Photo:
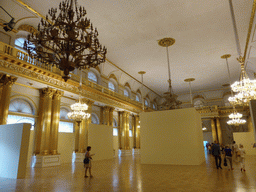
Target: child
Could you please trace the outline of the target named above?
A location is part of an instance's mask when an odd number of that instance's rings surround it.
[[[86,168],[85,171],[85,177],[89,177],[87,175],[87,170],[89,169],[90,178],[91,177],[93,177],[91,173],[91,160],[93,155],[96,155],[94,154],[90,154],[91,148],[89,145],[87,148],[87,150],[85,154],[84,167]]]

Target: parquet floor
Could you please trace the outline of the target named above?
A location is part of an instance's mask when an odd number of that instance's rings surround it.
[[[220,192],[256,192],[256,156],[246,156],[246,172],[241,173],[239,163],[234,163],[234,171],[229,171],[223,166],[222,170],[214,168],[214,158],[206,153],[206,162],[199,166],[184,166],[162,165],[144,165],[140,164],[140,156],[138,155],[102,161],[97,161],[93,162],[92,173],[95,176],[91,178],[84,178],[84,169],[82,163],[70,164],[64,164],[58,167],[38,168],[28,168],[26,178],[17,180],[11,179],[0,178],[0,191],[7,192],[17,191],[20,192],[38,192],[42,191],[57,192],[71,192],[90,191],[109,192],[115,191],[126,192],[134,191],[143,192],[153,192],[157,191],[170,192],[183,192]]]

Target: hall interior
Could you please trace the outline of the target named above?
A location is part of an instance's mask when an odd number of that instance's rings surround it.
[[[256,150],[253,146],[255,139],[256,106],[253,102],[244,104],[234,105],[228,99],[234,95],[230,85],[239,80],[241,73],[241,66],[245,66],[246,73],[251,80],[256,76],[255,16],[256,0],[241,1],[232,0],[238,37],[234,35],[233,23],[229,0],[218,0],[214,1],[194,0],[189,2],[185,0],[175,1],[162,0],[155,2],[147,0],[117,1],[71,1],[85,8],[88,18],[97,29],[99,42],[107,48],[105,61],[94,67],[70,70],[66,80],[62,68],[56,64],[49,64],[40,59],[34,59],[24,45],[28,39],[28,35],[39,34],[38,24],[41,18],[45,19],[49,9],[58,8],[61,0],[50,2],[43,0],[11,0],[0,2],[0,125],[23,123],[31,124],[26,165],[27,169],[25,179],[19,180],[1,179],[0,189],[21,190],[35,190],[47,188],[53,191],[78,190],[104,191],[104,184],[108,191],[131,191],[149,191],[158,186],[159,190],[171,189],[179,191],[197,188],[208,191],[207,185],[212,187],[209,191],[220,188],[225,191],[255,191],[254,175]],[[172,108],[172,98],[176,95],[181,104],[175,110],[194,108],[201,117],[201,125],[197,126],[204,142],[218,142],[224,145],[230,145],[234,140],[244,145],[248,154],[248,171],[242,176],[237,170],[232,173],[214,171],[212,156],[206,156],[206,162],[199,166],[149,165],[140,164],[141,160],[142,135],[145,123],[140,121],[142,114],[163,112]],[[92,152],[97,154],[94,159],[95,178],[82,183],[82,163],[87,145],[93,146]],[[72,112],[71,105],[79,102],[87,104],[90,117],[78,123],[68,117],[68,113]],[[239,112],[246,123],[238,125],[227,125],[230,113]],[[173,40],[170,46],[162,47],[158,41],[166,38]],[[223,178],[222,182],[213,186],[209,177],[213,177],[213,183],[217,183],[218,179]],[[160,130],[164,136],[164,124],[159,123]],[[175,180],[174,174],[180,175],[181,181]],[[240,55],[243,61],[243,65],[237,60]],[[63,183],[67,183],[66,189],[61,188]],[[152,130],[152,134],[157,137],[157,131]],[[149,184],[153,179],[158,185]],[[161,174],[167,177],[161,181]],[[186,184],[181,182],[189,178]],[[113,168],[108,175],[108,168]],[[236,186],[230,186],[233,181]],[[72,185],[73,180],[77,186]],[[59,178],[60,174],[65,174]]]

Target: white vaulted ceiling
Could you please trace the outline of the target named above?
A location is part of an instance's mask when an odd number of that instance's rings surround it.
[[[158,46],[157,40],[167,37],[171,37],[176,40],[175,44],[169,48],[169,52],[171,69],[171,76],[174,92],[178,94],[188,92],[188,84],[184,82],[184,79],[192,77],[196,79],[192,84],[192,87],[195,91],[208,89],[219,88],[224,84],[229,82],[225,62],[220,56],[228,53],[232,55],[229,61],[232,81],[238,80],[240,69],[239,63],[236,60],[237,54],[235,41],[228,0],[118,0],[78,0],[78,4],[84,6],[87,11],[87,16],[98,30],[100,43],[108,48],[107,59],[140,81],[139,71],[143,70],[147,72],[144,76],[144,84],[161,95],[167,91],[168,85],[167,81],[168,77],[166,52],[165,48]],[[248,30],[253,0],[233,0],[234,8],[242,51],[244,51]],[[17,20],[27,17],[33,17],[37,16],[19,3],[20,0],[6,0],[0,2],[0,5],[4,7]],[[26,4],[39,13],[45,16],[50,8],[57,8],[59,4],[60,0],[21,0]],[[29,24],[36,27],[40,19],[28,18],[20,21],[16,24],[15,28],[22,24]],[[4,21],[9,21],[10,19],[4,12],[0,10],[0,18]],[[248,70],[249,76],[253,76],[253,70]]]

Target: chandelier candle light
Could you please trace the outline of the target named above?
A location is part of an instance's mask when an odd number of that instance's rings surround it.
[[[57,16],[57,8],[51,8],[48,12],[50,19],[48,19],[48,15],[46,15],[46,20],[41,19],[41,23],[38,24],[38,33],[34,34],[28,35],[28,40],[25,41],[24,46],[30,56],[31,57],[36,59],[42,63],[56,66],[65,73],[64,74],[63,79],[66,81],[70,78],[68,73],[76,68],[82,68],[84,69],[92,67],[94,68],[101,63],[105,62],[107,49],[100,44],[98,38],[98,32],[96,28],[94,29],[90,20],[85,17],[86,13],[85,8],[77,5],[77,0],[64,0],[59,5],[59,12]]]
[[[71,106],[72,112],[70,112],[67,114],[69,119],[71,119],[78,123],[79,125],[81,122],[81,121],[90,117],[90,114],[85,112],[88,110],[88,105],[84,103],[81,103],[81,99],[82,83],[82,71],[80,68],[80,76],[79,93],[79,99],[78,103],[72,104]]]
[[[158,45],[163,46],[161,47],[166,47],[167,55],[168,72],[169,80],[168,78],[169,87],[168,92],[164,93],[164,98],[165,96],[166,102],[164,104],[164,108],[165,106],[167,110],[175,109],[179,108],[182,103],[181,101],[177,100],[177,95],[173,93],[171,82],[171,76],[170,69],[169,58],[168,47],[174,44],[175,43],[175,39],[171,38],[164,38],[158,41]]]

